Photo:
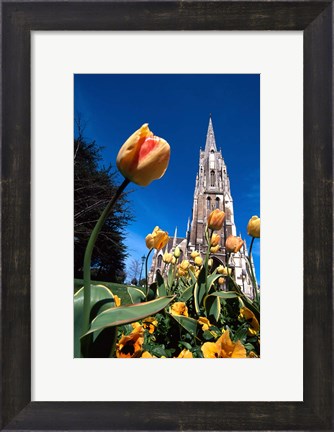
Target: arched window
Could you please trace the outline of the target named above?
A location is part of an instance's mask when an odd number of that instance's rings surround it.
[[[215,184],[215,174],[214,170],[211,170],[210,175],[211,182],[211,186],[212,188]]]
[[[162,261],[162,257],[160,254],[158,257],[157,263],[157,267],[161,267]]]
[[[207,199],[207,209],[211,209],[211,199],[209,196]]]
[[[218,196],[215,201],[216,201],[216,209],[219,209],[220,207],[220,200]]]

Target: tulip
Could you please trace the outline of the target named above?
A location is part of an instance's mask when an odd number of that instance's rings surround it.
[[[218,282],[221,286],[222,285],[225,283],[225,278],[221,277],[219,277]]]
[[[222,265],[221,265],[217,267],[217,273],[221,274],[225,276],[228,276],[232,274],[232,269],[224,266]]]
[[[141,354],[141,358],[156,358],[156,356],[151,355],[148,351],[144,351],[142,355]]]
[[[170,253],[166,252],[163,256],[163,261],[168,264],[172,262],[173,258],[173,255]]]
[[[182,270],[187,270],[190,264],[188,260],[183,260],[180,265],[180,268],[184,269]]]
[[[213,264],[213,260],[211,257],[208,261],[208,267],[211,268]]]
[[[194,250],[195,251],[192,251],[190,255],[192,259],[194,259],[198,256],[200,255],[198,251]]]
[[[153,334],[155,330],[158,325],[158,321],[153,317],[148,317],[143,320],[143,327],[148,330],[150,334]]]
[[[158,250],[160,250],[164,248],[168,242],[169,238],[167,232],[163,231],[157,226],[156,226],[153,231],[152,233],[147,235],[145,241],[146,241],[146,245],[148,249],[152,249],[154,248]]]
[[[227,237],[225,245],[226,249],[230,252],[234,252],[235,253],[239,251],[243,245],[244,244],[243,240],[239,237],[238,237],[231,235]]]
[[[179,258],[181,254],[180,248],[178,247],[176,247],[174,251],[174,257]]]
[[[210,251],[211,253],[215,253],[219,251],[220,247],[219,243],[218,245],[210,248]]]
[[[211,237],[211,243],[210,243],[212,247],[214,247],[218,245],[219,245],[220,240],[220,236],[218,234],[214,233],[213,233]]]
[[[211,325],[210,321],[205,317],[199,317],[199,319],[197,320],[200,325],[202,325],[202,331],[204,331],[209,330],[209,329]]]
[[[121,306],[121,298],[116,295],[114,295],[114,300],[116,308],[117,307]]]
[[[259,331],[260,330],[260,326],[258,321],[253,312],[249,309],[245,307],[244,307],[240,309],[240,317],[245,319],[250,325],[250,327],[248,330],[248,335],[252,336],[256,335]]]
[[[203,259],[199,256],[197,256],[194,261],[197,266],[201,266],[203,262]]]
[[[249,221],[247,227],[247,231],[248,235],[249,235],[256,238],[260,238],[260,218],[259,218],[256,216],[252,216],[252,217]]]
[[[119,151],[116,162],[118,168],[125,178],[141,186],[146,186],[154,180],[162,177],[166,170],[169,162],[170,154],[170,145],[163,139],[153,135],[147,124],[143,124],[137,131],[133,133],[123,145]]]
[[[208,228],[212,230],[217,230],[217,231],[221,229],[223,225],[223,222],[225,217],[225,213],[222,211],[218,209],[215,209],[209,214],[207,222],[208,222]]]
[[[177,276],[182,277],[182,276],[186,276],[187,274],[187,270],[182,269],[184,268],[178,267],[177,272]]]

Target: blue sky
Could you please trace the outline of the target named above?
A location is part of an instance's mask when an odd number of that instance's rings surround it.
[[[144,123],[148,123],[152,132],[168,141],[171,147],[171,157],[168,169],[162,178],[145,187],[129,184],[128,189],[136,220],[128,226],[127,241],[129,257],[128,263],[146,254],[145,237],[157,224],[172,236],[177,226],[179,236],[185,235],[188,218],[191,214],[196,175],[198,168],[200,148],[204,148],[210,113],[211,112],[217,147],[221,148],[230,179],[237,230],[250,244],[246,229],[249,218],[253,215],[260,215],[260,76],[255,74],[233,75],[222,74],[212,75],[199,74],[119,75],[80,74],[74,76],[74,86],[75,114],[79,113],[86,124],[84,134],[87,139],[95,140],[99,146],[104,147],[102,154],[106,166],[110,163],[116,168],[116,158],[120,147],[129,136]],[[260,281],[260,242],[256,239],[253,251],[257,277]],[[119,181],[123,181],[120,174]]]

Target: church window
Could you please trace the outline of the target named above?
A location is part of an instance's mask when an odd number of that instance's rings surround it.
[[[162,261],[162,256],[160,255],[158,256],[157,265],[159,267],[161,267]]]
[[[209,196],[207,199],[207,209],[210,209],[211,207],[211,199]]]
[[[213,169],[210,173],[211,185],[212,188],[215,184],[215,173]]]
[[[219,209],[220,207],[220,200],[218,196],[216,199],[216,209]]]

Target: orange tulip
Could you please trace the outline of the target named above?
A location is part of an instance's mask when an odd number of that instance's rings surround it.
[[[163,231],[157,226],[156,226],[151,234],[148,234],[145,239],[147,248],[150,249],[154,248],[158,250],[160,250],[164,248],[168,242],[169,238],[168,233],[164,231]]]
[[[256,238],[260,238],[260,218],[259,218],[256,216],[252,216],[252,217],[249,221],[247,227],[247,231],[248,235],[249,235]]]
[[[226,249],[230,252],[234,252],[235,253],[239,251],[243,245],[244,244],[243,240],[239,237],[238,237],[231,235],[227,237],[225,245]]]
[[[212,211],[208,217],[208,228],[214,230],[219,230],[222,228],[224,219],[225,217],[225,213],[222,211],[218,209],[216,209]]]
[[[116,162],[118,168],[125,178],[141,186],[146,186],[154,180],[162,177],[167,169],[170,157],[170,145],[163,139],[153,135],[147,124],[143,124],[137,131],[133,133],[123,145],[119,151]]]

